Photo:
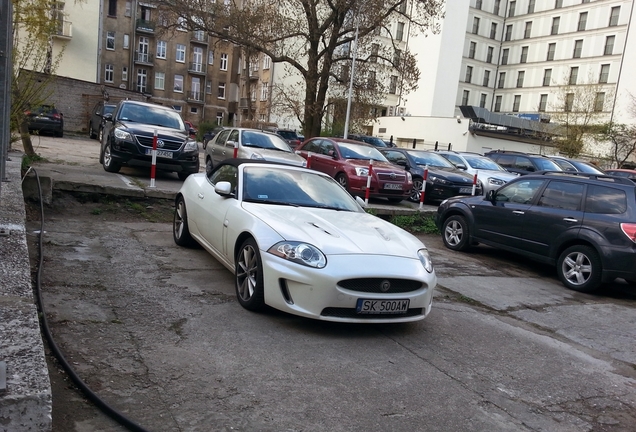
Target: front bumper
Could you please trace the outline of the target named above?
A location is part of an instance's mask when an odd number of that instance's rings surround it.
[[[406,183],[390,182],[386,181],[380,182],[375,178],[372,178],[369,190],[369,196],[376,198],[380,197],[383,198],[394,198],[407,199],[410,197],[412,188],[412,183]],[[355,196],[365,197],[366,193],[367,177],[361,177],[355,178],[349,178],[349,189],[351,194]],[[388,189],[384,186],[387,184],[399,184],[402,189]]]
[[[425,194],[427,199],[438,200],[442,200],[456,196],[472,196],[472,184],[452,185],[454,184],[446,185],[435,183],[427,183]],[[482,195],[482,190],[478,185],[475,189],[475,195]]]
[[[152,155],[146,154],[147,147],[126,141],[120,140],[114,140],[111,147],[111,155],[114,161],[123,164],[130,166],[149,167],[152,165]],[[199,154],[198,149],[191,152],[171,151],[173,158],[156,157],[156,167],[161,170],[179,172],[188,172],[195,173],[199,171]]]

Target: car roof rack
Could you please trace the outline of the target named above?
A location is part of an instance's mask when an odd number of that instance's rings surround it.
[[[548,156],[540,154],[523,152],[519,151],[509,150],[504,150],[498,149],[496,150],[492,150],[488,152],[484,153],[486,154],[497,153],[503,153],[516,154],[532,156],[538,156],[547,158]]]
[[[634,185],[634,182],[625,177],[620,177],[609,175],[598,174],[582,172],[574,171],[538,171],[531,174],[534,175],[552,175],[559,176],[580,177],[584,177],[593,180],[599,180],[601,181],[610,180],[615,183],[625,184],[630,185]]]

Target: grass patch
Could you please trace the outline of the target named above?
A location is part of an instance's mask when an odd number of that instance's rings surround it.
[[[395,225],[412,233],[435,234],[440,234],[440,232],[435,224],[434,216],[418,214],[412,215],[393,215],[389,221]]]
[[[22,160],[21,165],[22,170],[26,170],[35,162],[41,162],[47,160],[41,156],[37,154],[31,156],[27,155],[23,156]]]

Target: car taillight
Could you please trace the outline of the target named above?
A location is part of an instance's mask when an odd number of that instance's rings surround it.
[[[61,115],[56,113],[55,113],[51,116],[56,119],[60,119],[61,117]]]
[[[636,243],[636,224],[632,223],[621,223],[620,225],[622,230],[629,239],[635,243]]]
[[[28,110],[23,113],[27,116],[28,116],[32,113],[30,112],[32,111]]]

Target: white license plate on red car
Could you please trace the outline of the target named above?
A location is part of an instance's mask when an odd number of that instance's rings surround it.
[[[384,189],[395,190],[403,190],[403,186],[402,184],[390,183],[385,183],[384,185]]]
[[[356,313],[361,314],[402,314],[408,311],[410,300],[408,299],[386,300],[358,299],[356,306]]]
[[[464,187],[465,188],[460,188],[459,191],[460,194],[471,194],[472,192],[472,187],[468,188]]]
[[[169,151],[167,151],[157,150],[157,157],[168,158],[173,158],[173,153]],[[152,149],[147,149],[146,152],[147,155],[152,155]]]

